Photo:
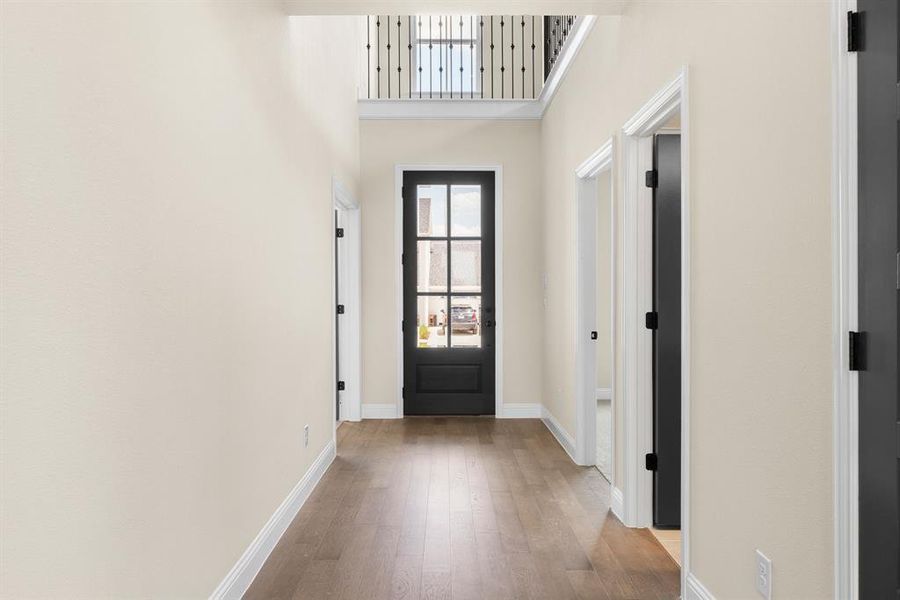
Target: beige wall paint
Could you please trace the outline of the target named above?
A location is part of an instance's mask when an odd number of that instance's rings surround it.
[[[345,43],[356,24],[340,18],[327,26],[285,18],[278,2],[3,2],[0,21],[2,170],[0,361],[2,365],[2,508],[0,597],[207,597],[332,437],[332,323],[332,266],[331,176],[334,172],[355,188],[358,174],[358,128],[355,110],[357,53]],[[301,444],[304,423],[312,427],[309,448]]]
[[[399,164],[469,165],[501,165],[503,169],[503,314],[499,316],[503,329],[504,375],[504,402],[541,402],[542,326],[540,267],[542,259],[540,189],[539,123],[532,121],[361,121],[361,194],[363,230],[363,403],[394,404],[399,402],[396,302],[395,209],[395,166]]]
[[[544,403],[570,432],[574,430],[573,345],[557,332],[571,330],[574,286],[571,201],[576,191],[573,169],[606,140],[684,65],[690,66],[690,141],[693,280],[691,467],[691,568],[717,598],[753,598],[754,548],[759,548],[775,561],[775,598],[827,598],[832,596],[831,333],[830,226],[830,107],[829,6],[827,2],[630,2],[623,18],[600,18],[542,123],[544,258],[549,284],[545,321]],[[617,452],[616,474],[622,474],[621,452]]]

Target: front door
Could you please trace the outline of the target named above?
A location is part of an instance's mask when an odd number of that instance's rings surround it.
[[[654,474],[653,521],[657,528],[680,528],[681,501],[681,180],[680,135],[657,135],[654,139],[654,170],[656,174],[653,193],[653,289],[654,315],[652,319],[653,335],[653,409],[655,468]]]
[[[859,366],[859,584],[861,599],[898,599],[900,565],[900,498],[898,482],[898,318],[898,298],[900,258],[898,254],[898,83],[898,5],[896,0],[859,0],[863,42],[858,53],[858,170],[859,327],[864,347],[864,360]]]
[[[403,176],[403,278],[404,414],[409,415],[482,415],[495,413],[495,363],[494,196],[495,176],[493,171],[406,171]]]

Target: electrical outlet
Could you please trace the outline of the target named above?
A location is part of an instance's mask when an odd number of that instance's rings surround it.
[[[304,448],[308,447],[309,443],[309,426],[308,424],[304,426]]]
[[[756,588],[760,595],[767,600],[771,600],[772,594],[772,561],[757,549],[756,552]]]

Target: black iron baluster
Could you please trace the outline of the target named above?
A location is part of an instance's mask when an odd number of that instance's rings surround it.
[[[469,46],[470,66],[470,99],[474,98],[474,44],[473,40],[474,30],[474,16],[470,16]]]
[[[494,32],[494,17],[492,14],[490,17],[490,35],[491,67],[490,71],[491,75],[491,99],[494,99]]]
[[[370,16],[367,15],[367,42],[366,46],[367,52],[367,98],[371,98],[371,85],[370,81],[371,77],[371,55],[370,48],[371,50],[370,37]]]
[[[397,40],[398,57],[397,61],[398,83],[397,89],[398,91],[398,99],[402,97],[402,46],[401,23],[401,16],[398,15],[397,25],[398,29]]]
[[[532,14],[531,21],[531,47],[532,59],[531,63],[532,85],[532,98],[535,99],[535,51],[536,47],[535,42],[535,18]]]
[[[504,30],[505,24],[504,19],[504,15],[500,15],[500,32],[501,38],[500,42],[501,50],[501,99],[505,98],[505,66],[504,45],[505,47],[504,38]]]
[[[452,55],[453,45],[453,36],[452,27],[453,25],[452,16],[447,15],[448,25],[448,81],[450,93],[450,98],[453,98],[453,87],[452,89],[453,71]]]
[[[440,90],[439,93],[439,97],[442,98],[443,96],[443,73],[444,69],[443,67],[444,63],[443,58],[443,17],[439,15],[439,81]]]
[[[511,29],[510,33],[511,43],[511,59],[510,63],[511,99],[515,98],[514,84],[515,80],[515,42],[514,44],[515,36],[515,32],[514,27],[515,23],[514,16],[511,15],[511,21],[510,19]]]
[[[522,98],[525,99],[525,74],[526,70],[525,63],[525,20],[523,14],[521,17],[521,80]]]
[[[429,98],[433,98],[433,44],[432,21],[432,16],[429,16],[429,85]]]
[[[460,98],[463,98],[464,83],[463,82],[464,69],[463,48],[463,30],[464,24],[463,17],[460,15],[459,28],[459,59],[460,85],[459,89],[460,93]]]
[[[387,51],[387,71],[386,75],[387,83],[387,99],[391,98],[391,48],[391,20],[390,15],[387,15],[386,27],[387,35],[387,43],[386,47]]]
[[[377,80],[377,95],[378,99],[381,99],[381,81],[380,76],[381,72],[380,49],[380,14],[376,18],[376,44],[377,72],[376,78]]]
[[[480,23],[480,34],[479,38],[480,42],[480,90],[481,98],[484,98],[484,25],[483,15],[479,15]]]
[[[412,35],[413,29],[412,16],[408,16],[408,65],[408,97],[411,98],[412,90],[412,82],[413,68],[411,63],[412,57]]]

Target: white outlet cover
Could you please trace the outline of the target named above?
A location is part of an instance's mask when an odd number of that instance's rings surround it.
[[[772,594],[772,561],[759,550],[757,548],[756,553],[756,571],[755,576],[756,588],[761,597],[767,600],[771,600]]]

